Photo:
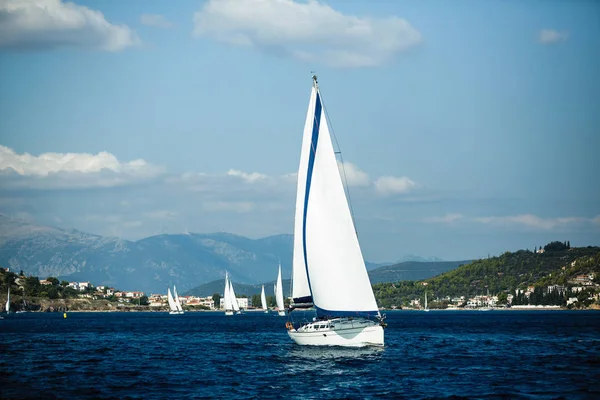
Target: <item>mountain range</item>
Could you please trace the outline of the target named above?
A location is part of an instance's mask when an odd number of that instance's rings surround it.
[[[426,262],[408,261],[372,269],[368,273],[370,278],[371,284],[386,282],[396,282],[404,280],[424,280],[454,269],[462,265],[470,263],[470,259],[465,261],[454,261]],[[236,295],[250,295],[260,294],[262,284],[265,284],[265,291],[267,295],[273,295],[273,290],[274,280],[270,280],[265,282],[257,284],[246,284],[233,282]],[[216,293],[222,294],[224,287],[224,279],[221,279],[205,283],[186,292],[185,295],[205,296],[209,296]],[[284,291],[284,296],[288,297],[291,289],[289,279],[283,279],[282,284]]]
[[[184,293],[204,283],[223,279],[227,270],[235,283],[251,285],[273,281],[277,274],[277,267],[280,259],[283,276],[290,276],[293,245],[293,236],[288,234],[277,235],[259,239],[251,239],[229,233],[189,234],[162,234],[134,241],[96,235],[76,230],[66,230],[53,227],[41,226],[19,221],[0,215],[0,266],[43,278],[51,276],[70,281],[89,281],[96,285],[113,286],[122,290],[137,290],[161,293],[174,284]],[[389,272],[376,273],[373,278],[375,282],[394,277]],[[366,262],[367,269],[374,270],[390,263],[381,264]],[[410,275],[405,268],[400,268],[405,277]],[[426,260],[416,256],[407,256],[411,259]],[[427,269],[431,269],[429,265],[422,264]]]

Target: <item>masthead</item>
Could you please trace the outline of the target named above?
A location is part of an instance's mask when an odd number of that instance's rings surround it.
[[[316,88],[318,88],[318,85],[317,76],[315,75],[312,76],[313,82],[313,86]]]

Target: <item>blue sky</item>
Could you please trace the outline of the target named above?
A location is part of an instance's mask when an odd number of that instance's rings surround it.
[[[63,2],[41,1],[0,1],[0,212],[34,222],[135,239],[159,233],[228,231],[251,237],[292,232],[296,171],[313,70],[317,71],[323,98],[345,159],[357,226],[365,258],[372,261],[393,261],[409,253],[455,260],[542,245],[552,240],[570,240],[573,245],[600,245],[600,111],[600,42],[599,3],[592,1],[429,1],[343,1],[311,2],[235,0],[180,2],[148,1]]]

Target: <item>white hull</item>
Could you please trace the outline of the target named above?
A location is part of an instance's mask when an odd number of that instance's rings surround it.
[[[356,320],[354,321],[337,319],[329,321],[319,321],[305,325],[296,330],[288,330],[289,337],[298,345],[327,346],[361,347],[368,346],[384,346],[384,334],[383,327],[374,322],[366,320]]]
[[[227,316],[229,316],[234,315],[233,311],[226,311],[225,314]]]
[[[174,315],[184,314],[184,312],[182,311],[170,311],[169,314]]]
[[[278,311],[278,316],[284,316],[286,315],[285,311]]]

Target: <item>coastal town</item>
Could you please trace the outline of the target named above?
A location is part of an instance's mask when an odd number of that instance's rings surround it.
[[[542,297],[553,297],[559,301],[549,302],[532,301],[535,296],[540,294],[540,288],[530,285],[523,289],[516,289],[514,293],[489,294],[470,296],[455,296],[435,297],[429,289],[429,282],[425,281],[419,282],[423,289],[423,295],[412,299],[403,306],[380,307],[383,309],[392,309],[421,310],[425,309],[454,310],[527,309],[543,308],[541,309],[580,308],[584,305],[595,309],[600,303],[600,286],[597,274],[589,273],[578,275],[567,281],[565,285],[549,285],[542,289]],[[35,310],[31,301],[27,302],[28,297],[46,297],[51,300],[56,300],[58,296],[53,295],[59,288],[63,290],[62,296],[76,300],[103,301],[104,306],[86,307],[82,310],[102,310],[127,311],[131,310],[168,311],[168,295],[160,293],[147,294],[141,291],[126,291],[103,285],[95,285],[89,281],[61,281],[52,277],[41,279],[19,273],[13,281],[18,290],[13,292],[13,310]],[[211,296],[204,297],[189,295],[178,296],[179,301],[186,311],[209,311],[224,310],[223,295],[215,293]],[[245,310],[252,310],[256,309],[252,301],[252,297],[236,296],[240,309]],[[40,311],[64,310],[64,308],[49,306]],[[10,268],[1,268],[0,272],[10,273]],[[424,297],[429,290],[429,303]],[[17,295],[22,299],[17,302]],[[570,267],[576,266],[574,261]]]

